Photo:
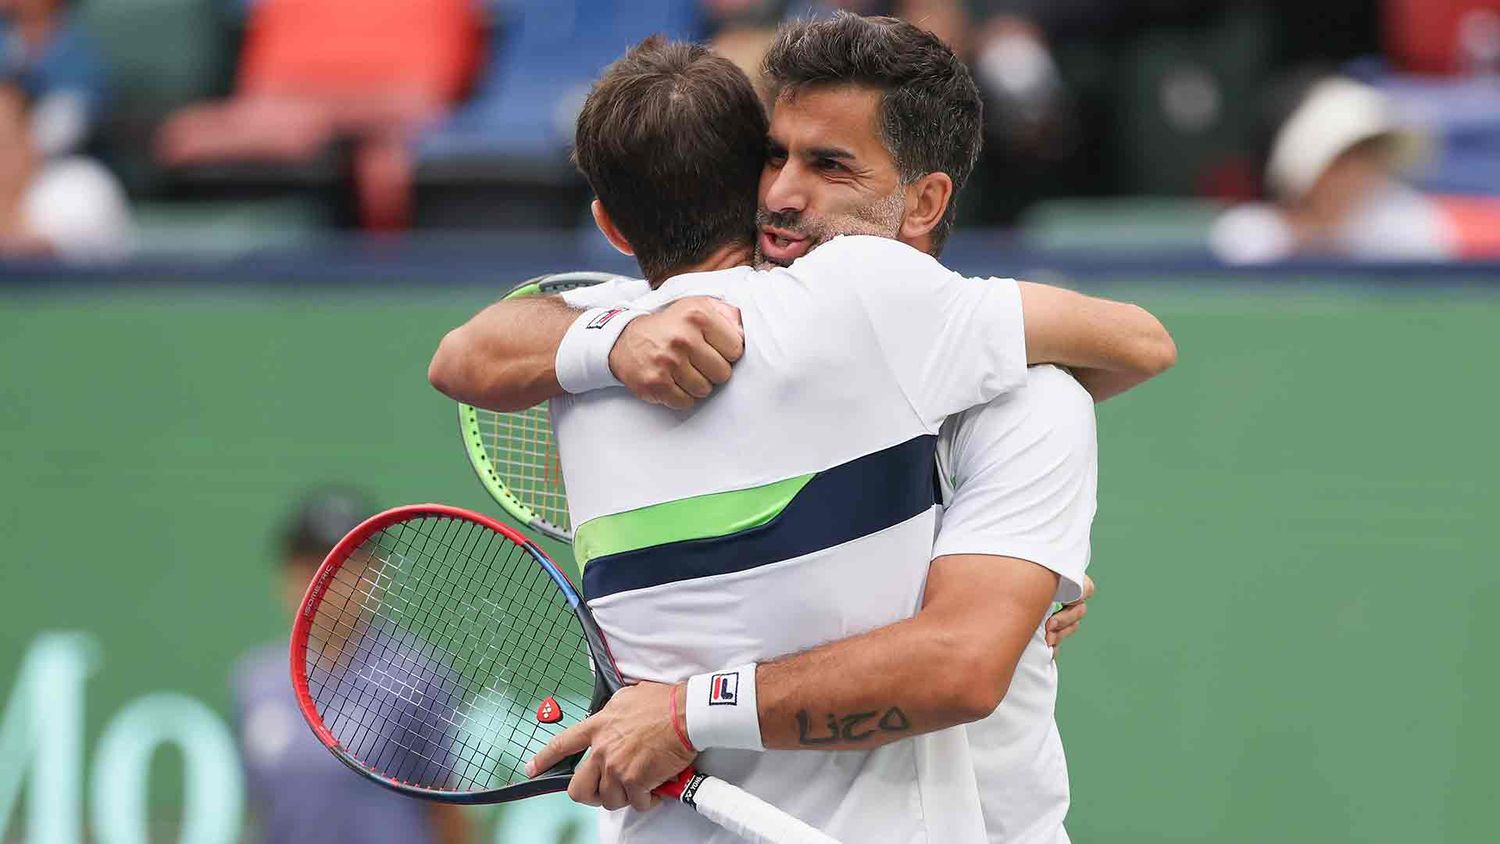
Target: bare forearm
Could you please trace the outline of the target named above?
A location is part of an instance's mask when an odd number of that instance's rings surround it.
[[[757,667],[756,679],[762,740],[767,749],[868,749],[913,735],[972,721],[988,713],[983,696],[966,692],[953,678],[964,675],[958,664],[959,644],[924,619],[914,618]]]
[[[443,338],[429,366],[429,380],[436,389],[455,400],[497,411],[512,411],[527,408],[562,394],[555,367],[557,348],[579,313],[554,296],[505,300],[491,305]]]
[[[1001,702],[1022,652],[1047,611],[1057,583],[1057,575],[1029,561],[986,555],[948,555],[934,560],[929,570],[923,608],[913,618],[758,666],[756,680],[761,739],[766,748],[866,749],[916,734],[933,731],[984,718]]]
[[[1067,366],[1098,402],[1138,385],[1175,364],[1177,352],[1171,336],[1158,319],[1140,306],[1096,298],[1057,288],[1021,282],[1021,290],[1029,364],[1052,363]]]

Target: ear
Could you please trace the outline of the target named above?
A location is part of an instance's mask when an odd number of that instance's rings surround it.
[[[591,202],[591,211],[596,225],[600,231],[616,250],[627,256],[634,256],[633,248],[615,225],[601,202],[597,198]]]
[[[906,187],[906,212],[902,222],[899,237],[904,241],[918,240],[928,235],[940,223],[952,200],[954,191],[952,179],[947,173],[933,172],[921,177]]]

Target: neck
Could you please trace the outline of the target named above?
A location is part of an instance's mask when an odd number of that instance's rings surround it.
[[[752,243],[735,243],[724,245],[715,250],[703,260],[690,265],[673,269],[648,280],[653,289],[657,288],[669,278],[687,273],[708,272],[752,265],[754,251]]]
[[[916,249],[927,254],[937,257],[937,253],[934,247],[934,241],[930,234],[925,234],[921,236],[913,238],[898,238],[899,240]]]

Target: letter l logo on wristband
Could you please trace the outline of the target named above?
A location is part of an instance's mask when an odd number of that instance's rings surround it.
[[[717,748],[764,750],[760,729],[756,688],[756,665],[752,663],[732,670],[695,675],[688,680],[686,695],[686,726],[692,745],[698,749]]]

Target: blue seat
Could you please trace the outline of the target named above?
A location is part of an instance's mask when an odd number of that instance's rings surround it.
[[[1412,174],[1419,187],[1430,192],[1479,195],[1500,195],[1500,87],[1486,77],[1433,78],[1394,72],[1381,61],[1360,60],[1349,64],[1345,69],[1351,76],[1381,89],[1391,98],[1404,122],[1424,132],[1431,142],[1430,157]]]
[[[550,161],[565,166],[577,112],[593,80],[630,45],[656,32],[675,39],[692,39],[700,33],[696,0],[511,0],[496,5],[504,36],[493,42],[484,75],[470,101],[442,124],[426,132],[417,142],[417,158],[422,163],[461,159],[506,157],[530,167]]]

